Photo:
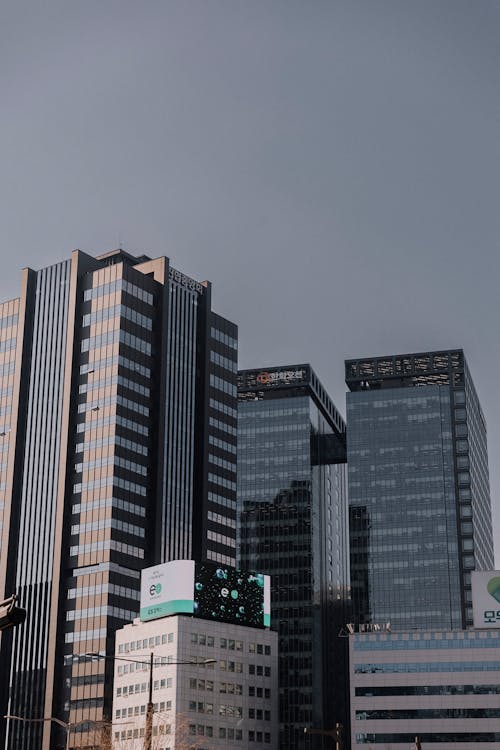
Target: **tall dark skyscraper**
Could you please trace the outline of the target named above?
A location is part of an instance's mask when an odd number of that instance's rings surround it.
[[[430,628],[459,629],[472,624],[471,593],[471,571],[493,569],[493,544],[487,456],[486,423],[462,349],[435,352],[350,360],[345,363],[346,382],[351,392],[347,395],[348,455],[351,554],[351,579],[353,602],[358,622],[391,623],[392,629]]]
[[[290,367],[240,371],[238,377],[238,499],[241,566],[271,574],[271,626],[279,631],[280,749],[292,750],[316,747],[317,737],[304,734],[304,726],[328,728],[345,719],[344,641],[335,637],[345,622],[348,591],[348,544],[344,422],[309,365],[295,365]]]
[[[54,716],[75,725],[68,746],[84,745],[95,737],[96,723],[110,715],[113,663],[78,658],[86,652],[114,653],[114,632],[138,614],[140,569],[150,564],[185,557],[235,564],[236,521],[237,327],[211,310],[211,284],[197,282],[171,267],[167,258],[134,257],[120,250],[94,258],[75,250],[70,259],[40,271],[24,270],[20,297],[0,305],[0,596],[16,592],[28,613],[25,625],[3,636],[0,645],[0,713],[35,718]],[[1,721],[0,734],[9,750],[48,750],[61,744],[52,725]]]

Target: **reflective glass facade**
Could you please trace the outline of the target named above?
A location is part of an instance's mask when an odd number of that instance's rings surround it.
[[[346,362],[346,381],[352,391],[347,394],[348,453],[352,595],[356,622],[391,623],[392,629],[435,627],[460,628],[472,623],[470,573],[474,569],[488,569],[494,564],[488,475],[485,422],[462,352],[457,350]]]
[[[271,574],[271,627],[279,632],[280,748],[309,748],[316,738],[304,736],[304,726],[330,726],[333,711],[339,721],[344,719],[342,701],[345,694],[343,643],[333,635],[345,620],[345,606],[348,584],[347,505],[345,490],[345,438],[343,421],[308,365],[262,371],[241,371],[239,377],[238,431],[238,487],[240,550],[240,566]]]
[[[114,653],[114,631],[137,616],[141,568],[179,556],[235,561],[235,484],[237,327],[211,311],[210,283],[199,283],[170,267],[167,259],[136,258],[120,250],[94,259],[76,250],[70,260],[39,272],[25,271],[21,298],[0,307],[0,375],[5,374],[0,399],[0,518],[1,522],[0,595],[16,592],[29,614],[25,625],[2,637],[0,684],[1,712],[33,718],[55,716],[74,725],[67,747],[92,745],[101,737],[102,721],[110,717],[113,669],[111,661],[80,659],[85,652]],[[6,726],[4,747],[34,750],[65,744],[66,738],[55,726],[10,721]],[[210,487],[222,485],[220,507],[211,499]]]

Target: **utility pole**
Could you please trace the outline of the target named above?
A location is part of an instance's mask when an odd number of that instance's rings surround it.
[[[144,750],[151,750],[152,744],[153,714],[153,702],[152,698],[153,688],[153,667],[154,653],[150,652],[150,657],[149,692],[146,716],[145,734],[144,745]]]

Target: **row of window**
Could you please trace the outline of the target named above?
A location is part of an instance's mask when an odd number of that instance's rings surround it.
[[[218,704],[218,712],[220,716],[230,716],[236,718],[242,718],[243,714],[242,706],[238,706],[223,704]],[[214,704],[210,702],[189,701],[189,710],[191,711],[213,715],[214,713]]]
[[[236,455],[237,450],[237,446],[229,443],[214,436],[215,435],[209,434],[209,444]]]
[[[224,515],[210,511],[208,511],[207,517],[209,521],[215,522],[230,528],[236,528],[236,519],[231,518],[225,515]]]
[[[0,342],[0,353],[6,352],[16,348],[17,342],[17,338],[11,338]]]
[[[118,654],[127,653],[148,648],[150,649],[161,644],[172,643],[174,642],[174,632],[165,633],[160,636],[155,636],[135,641],[127,642],[118,646]]]
[[[237,434],[237,428],[224,422],[219,420],[214,417],[210,416],[209,419],[209,425],[221,431],[223,431],[231,435],[236,436]]]
[[[228,547],[235,547],[236,542],[234,538],[228,536],[208,529],[207,532],[207,539],[218,544],[221,544]]]
[[[122,290],[134,297],[152,306],[155,299],[152,294],[130,282],[124,279],[117,279],[113,281],[104,283],[84,291],[84,301],[89,301],[96,298],[116,293],[118,291]]]
[[[236,562],[234,554],[230,556],[209,548],[207,550],[207,559],[221,564],[226,565],[235,566]]]
[[[232,373],[237,373],[237,362],[226,357],[211,349],[210,354],[210,360],[215,364],[227,370]]]
[[[208,459],[211,464],[224,469],[233,473],[236,473],[236,463],[227,460],[213,454],[209,454]]]
[[[90,424],[82,422],[77,425],[77,433],[80,433],[97,426],[100,428],[114,424],[121,426],[138,434],[145,436],[149,436],[149,428],[145,425],[141,424],[117,414],[113,414],[99,420],[99,422],[94,424]]]
[[[213,492],[209,490],[208,495],[208,500],[213,503],[222,506],[222,507],[234,509],[235,507],[235,498],[228,498]]]
[[[208,481],[234,491],[236,491],[236,482],[227,479],[218,475],[214,474],[210,472],[208,474]]]
[[[102,509],[110,507],[116,508],[141,517],[145,517],[146,513],[145,507],[137,505],[128,501],[119,498],[111,497],[113,498],[91,500],[83,503],[77,503],[72,506],[72,513],[76,514],[96,509]]]
[[[189,683],[190,689],[199,691],[214,692],[215,687],[215,683],[213,680],[194,678],[190,678]],[[243,688],[242,684],[229,682],[219,682],[219,693],[225,694],[243,695]],[[270,699],[271,695],[271,689],[265,687],[250,685],[248,688],[248,696],[251,697]]]
[[[237,397],[237,389],[234,384],[230,383],[216,375],[210,373],[210,386],[214,388],[235,398]]]
[[[210,692],[214,692],[214,686],[215,684],[213,680],[208,680],[196,678],[189,678],[189,686],[191,690],[197,690]],[[219,682],[219,692],[225,694],[242,695],[243,687],[241,684],[223,682]]]
[[[453,672],[486,671],[496,671],[500,669],[500,662],[491,661],[489,662],[456,662],[410,663],[412,662],[400,663],[366,664],[358,664],[355,668],[355,673],[361,674],[376,673],[401,673],[424,672]]]
[[[425,708],[415,709],[400,709],[372,710],[356,711],[356,720],[397,720],[420,719],[495,719],[500,718],[500,709],[496,708],[468,708],[460,707],[448,708],[443,707],[434,709]]]
[[[466,732],[445,732],[442,731],[434,733],[426,732],[418,734],[423,747],[428,743],[458,743],[466,742],[474,743],[470,747],[478,746],[479,743],[497,743],[499,740],[500,733],[472,731]],[[360,733],[355,735],[357,744],[379,744],[400,743],[410,747],[414,745],[415,739],[415,732],[411,733]]]
[[[93,552],[110,550],[120,552],[129,556],[144,559],[144,549],[131,545],[119,542],[115,540],[105,540],[83,545],[77,545],[70,547],[70,555],[75,556]],[[129,620],[134,619],[129,617]]]
[[[91,382],[84,383],[79,386],[79,394],[87,393],[102,388],[113,385],[119,385],[146,397],[150,397],[150,388],[133,380],[120,375],[114,374],[102,380],[94,380]]]
[[[13,360],[1,363],[0,366],[0,378],[2,379],[15,371],[15,358]]]
[[[93,411],[116,404],[145,416],[149,416],[150,412],[149,407],[116,394],[113,394],[78,404],[78,413],[83,413],[89,411]]]
[[[111,445],[122,447],[132,452],[134,452],[144,456],[148,456],[148,447],[146,446],[120,436],[111,434],[99,439],[83,442],[76,443],[75,448],[76,453],[93,450]]]
[[[357,697],[394,696],[406,695],[421,696],[444,695],[500,695],[500,685],[494,684],[481,684],[477,685],[440,685],[434,686],[422,685],[410,686],[406,685],[396,686],[368,686],[355,688],[355,694]]]
[[[66,621],[72,621],[102,616],[115,617],[126,621],[130,621],[139,615],[136,610],[132,611],[117,607],[107,606],[102,606],[98,607],[76,610],[71,610],[66,613]]]
[[[116,317],[121,317],[150,331],[151,331],[153,322],[151,318],[142,314],[135,310],[124,305],[115,305],[115,306],[103,308],[84,315],[82,322],[82,326],[84,327]]]
[[[355,651],[376,650],[441,649],[450,649],[493,648],[500,645],[500,634],[494,634],[487,633],[485,638],[471,638],[469,633],[463,634],[467,637],[459,637],[456,635],[445,638],[433,638],[431,639],[414,637],[410,640],[387,638],[379,638],[371,640],[370,638],[356,639],[354,645]]]
[[[81,473],[85,470],[88,471],[97,468],[102,468],[106,466],[112,465],[127,469],[129,471],[139,474],[147,477],[148,471],[147,467],[143,465],[117,455],[112,455],[105,457],[96,459],[91,461],[76,463],[74,469],[76,473]]]
[[[80,524],[76,524],[71,527],[71,535],[79,534],[91,531],[100,530],[107,528],[117,529],[126,533],[144,538],[145,534],[145,529],[136,525],[117,519],[102,519],[97,521]]]
[[[82,352],[100,348],[118,343],[118,342],[144,354],[150,356],[152,351],[152,347],[151,343],[122,329],[115,329],[108,332],[87,338],[82,340],[81,347]]]
[[[0,329],[2,329],[10,327],[17,324],[18,322],[18,315],[17,313],[12,315],[6,316],[0,319]]]
[[[212,326],[211,329],[211,337],[217,341],[237,351],[238,345],[237,340],[233,338],[227,334]]]
[[[112,476],[86,482],[73,484],[73,493],[75,494],[90,490],[113,486],[126,490],[145,497],[147,493],[147,488],[143,486],[115,476]]]
[[[215,410],[232,417],[237,420],[237,409],[234,408],[215,399],[211,398],[209,400],[209,406]]]
[[[215,643],[214,637],[209,635],[197,633],[191,633],[191,643],[194,645],[200,645],[213,647]],[[243,649],[243,643],[241,640],[229,639],[222,637],[218,639],[218,646],[223,649],[242,651]],[[265,645],[251,642],[253,643],[248,643],[248,652],[253,653],[269,655],[271,654],[271,649],[270,645]]]
[[[145,682],[143,683],[138,683],[116,688],[116,697],[125,697],[147,692],[149,688],[149,682]],[[153,681],[153,690],[172,688],[173,682],[173,678],[165,678],[167,679]],[[170,710],[172,701],[170,700],[160,704],[165,707],[159,710]],[[142,671],[147,671],[148,667],[146,662],[146,668]],[[137,711],[137,706],[133,709]]]
[[[85,586],[78,588],[68,589],[67,598],[71,599],[104,594],[113,594],[117,596],[138,600],[140,596],[140,592],[138,590],[110,583],[104,583],[91,586]]]
[[[91,641],[97,639],[105,638],[107,634],[107,628],[102,628],[100,629],[95,629],[83,631],[66,633],[65,636],[65,643],[72,643],[84,641]]]
[[[151,369],[141,364],[122,355],[117,356],[115,355],[81,365],[80,370],[81,375],[92,373],[104,368],[111,367],[122,366],[149,379],[151,378]]]

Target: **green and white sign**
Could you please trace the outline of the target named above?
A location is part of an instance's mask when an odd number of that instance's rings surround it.
[[[270,627],[271,619],[270,577],[261,573],[241,570],[209,561],[199,562],[188,560],[177,560],[145,569],[141,572],[141,587],[140,620],[147,621],[175,614],[187,614],[205,619],[210,619],[237,625],[261,628]]]
[[[474,627],[479,628],[500,628],[500,571],[474,571],[471,575]]]
[[[178,613],[193,614],[194,610],[193,592],[194,588],[195,564],[192,560],[177,560],[142,570],[141,585],[140,620],[146,621]]]

